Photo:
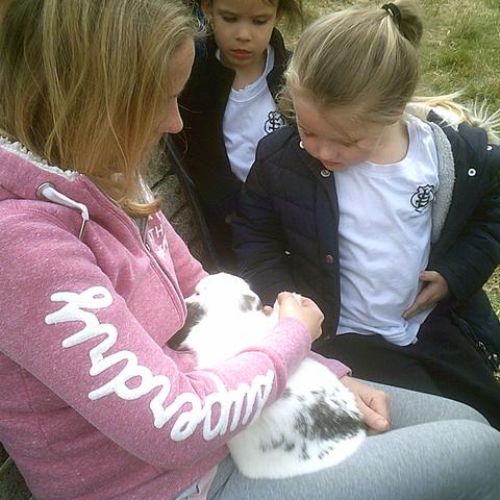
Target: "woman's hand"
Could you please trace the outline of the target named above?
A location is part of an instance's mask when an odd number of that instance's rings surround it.
[[[357,405],[362,414],[365,423],[373,432],[383,432],[388,430],[390,425],[389,408],[389,396],[384,392],[374,388],[350,376],[343,376],[340,380],[355,396]]]
[[[305,297],[300,297],[289,292],[282,292],[278,295],[277,300],[279,307],[279,319],[293,318],[304,324],[308,331],[313,341],[320,337],[322,333],[321,325],[324,319],[324,315],[314,301]]]
[[[416,314],[430,307],[447,296],[449,292],[447,283],[441,274],[435,271],[424,271],[420,274],[419,278],[424,284],[422,289],[411,306],[403,313],[403,318],[407,320]]]

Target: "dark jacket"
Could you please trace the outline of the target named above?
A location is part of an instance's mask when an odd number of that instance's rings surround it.
[[[264,138],[259,144],[254,165],[250,171],[233,225],[236,251],[242,275],[267,304],[272,304],[278,292],[285,290],[296,291],[315,300],[325,313],[325,335],[333,335],[337,328],[340,300],[338,245],[338,210],[334,174],[323,168],[321,164],[300,147],[300,139],[295,127],[289,125]],[[480,336],[483,341],[500,353],[500,325],[481,287],[495,270],[500,261],[500,148],[488,144],[485,130],[462,124],[457,131],[451,127],[432,124],[441,162],[447,165],[440,174],[440,186],[433,207],[433,242],[428,269],[437,271],[446,279],[451,293],[454,311],[462,328]],[[437,203],[439,195],[446,199]]]
[[[209,37],[204,45],[198,47],[191,77],[180,98],[181,115],[184,122],[184,131],[174,138],[176,148],[199,196],[201,205],[218,254],[223,264],[228,260],[234,259],[231,249],[231,234],[229,221],[236,208],[237,201],[242,185],[241,181],[232,173],[224,141],[223,130],[223,119],[226,106],[234,79],[235,72],[222,64],[215,55],[217,47],[213,37]],[[275,52],[274,67],[266,78],[271,93],[275,99],[282,84],[283,74],[286,68],[290,54],[285,48],[281,34],[275,28],[270,43]]]

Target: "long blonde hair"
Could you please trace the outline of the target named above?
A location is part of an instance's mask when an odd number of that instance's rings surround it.
[[[86,174],[130,213],[138,215],[150,213],[158,207],[157,203],[143,204],[136,202],[139,189],[138,173],[159,119],[164,112],[168,92],[170,62],[174,53],[185,40],[195,34],[195,24],[189,11],[179,0],[3,0],[0,15],[0,133],[23,144],[30,150],[52,164]]]

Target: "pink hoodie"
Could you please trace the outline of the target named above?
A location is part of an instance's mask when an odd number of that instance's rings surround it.
[[[309,352],[310,338],[302,324],[294,320],[281,321],[264,344],[248,350],[212,370],[194,371],[192,355],[173,352],[165,343],[184,324],[186,313],[183,297],[190,295],[204,271],[160,212],[149,217],[143,237],[132,220],[84,175],[50,167],[17,145],[0,140],[1,327],[0,336],[0,439],[22,472],[35,498],[88,499],[122,498],[155,499],[172,498],[210,472],[227,455],[226,441],[249,423],[262,408],[280,396],[289,374]],[[331,366],[340,378],[349,370],[335,361]]]

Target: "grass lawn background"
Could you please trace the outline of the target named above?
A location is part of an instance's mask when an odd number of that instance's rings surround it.
[[[489,102],[490,112],[500,108],[500,0],[419,0],[424,25],[424,31],[421,50],[421,82],[417,94],[422,95],[436,95],[452,93],[459,90],[464,93],[460,99],[466,102],[476,99]],[[385,1],[358,1],[303,0],[307,23],[323,14],[353,5],[368,4],[380,7]],[[496,312],[500,317],[500,268],[497,269],[485,287]],[[285,30],[284,33],[289,47],[293,48],[299,33]]]

